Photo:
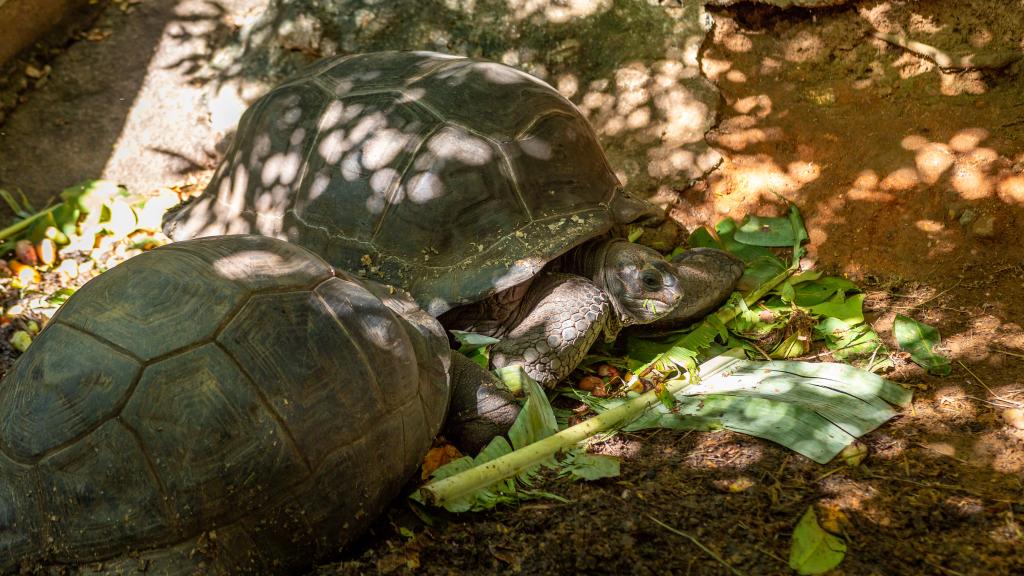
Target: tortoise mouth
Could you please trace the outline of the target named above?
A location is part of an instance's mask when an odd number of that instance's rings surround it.
[[[681,301],[681,293],[673,296],[663,295],[654,296],[650,295],[645,297],[625,296],[620,299],[623,305],[624,311],[633,323],[644,324],[656,321],[670,314]]]

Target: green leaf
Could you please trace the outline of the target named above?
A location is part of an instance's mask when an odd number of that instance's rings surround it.
[[[793,262],[797,262],[802,257],[805,251],[801,244],[809,240],[803,220],[798,208],[794,203],[789,204],[790,211],[788,217],[794,238],[792,245],[793,253]]]
[[[67,287],[57,290],[48,296],[46,300],[48,304],[61,305],[77,290],[75,288]]]
[[[758,286],[766,282],[786,269],[786,265],[778,258],[769,254],[745,262],[745,266],[743,275],[741,279],[741,285],[752,286]]]
[[[919,322],[903,315],[897,314],[894,325],[894,335],[900,349],[909,352],[913,361],[926,369],[929,373],[940,376],[948,375],[951,371],[950,362],[948,358],[936,352],[935,348],[940,344],[940,336],[938,330],[931,326]]]
[[[795,231],[789,217],[763,217],[751,215],[737,229],[734,236],[735,240],[749,245],[769,247],[785,247],[792,246],[799,242],[799,232]]]
[[[824,573],[838,566],[845,557],[846,545],[842,539],[824,530],[817,521],[813,506],[809,506],[794,529],[789,561],[790,567],[802,575],[815,575]]]
[[[721,249],[723,248],[722,244],[715,238],[707,227],[701,226],[694,230],[690,235],[687,243],[690,248],[694,248],[701,247]]]
[[[808,307],[809,311],[814,314],[838,319],[850,326],[862,323],[864,320],[862,307],[865,296],[864,294],[856,294],[847,298],[837,294],[836,296],[825,302]]]
[[[464,351],[494,344],[500,342],[500,340],[492,337],[480,334],[458,330],[449,330],[460,344],[460,351]]]
[[[737,230],[737,226],[734,220],[730,218],[725,218],[716,225],[716,232],[723,248],[739,258],[749,265],[755,261],[761,259],[776,260],[783,269],[785,265],[773,254],[771,250],[765,247],[747,244],[737,241],[734,237]]]
[[[798,357],[807,353],[809,348],[809,343],[806,337],[802,339],[800,334],[795,333],[788,336],[773,349],[769,355],[772,359],[785,359]]]
[[[794,287],[795,296],[793,301],[797,306],[808,307],[827,301],[837,294],[845,298],[846,292],[857,290],[856,285],[842,278],[836,277],[825,277],[813,281],[800,283]]]
[[[613,456],[588,454],[580,452],[574,455],[566,464],[566,469],[575,479],[591,481],[603,478],[616,477],[620,475],[620,459]]]
[[[841,320],[830,317],[824,317],[814,330],[822,335],[828,348],[836,360],[846,362],[867,356],[874,356],[878,362],[887,361],[889,356],[889,351],[875,331],[866,323],[851,327]]]
[[[460,344],[458,351],[472,360],[478,365],[485,369],[489,369],[489,347],[501,340],[480,334],[458,330],[451,330],[452,335]]]
[[[628,234],[628,241],[632,243],[637,241],[644,233],[643,227],[636,225],[631,225]]]
[[[65,204],[86,214],[97,212],[113,198],[124,193],[124,189],[119,187],[116,183],[104,180],[90,180],[65,189],[60,194]]]
[[[507,434],[513,447],[518,449],[558,432],[558,427],[552,408],[545,392],[537,382],[527,376],[523,381],[527,399],[520,413]]]
[[[736,350],[701,364],[701,381],[686,388],[676,395],[677,405],[672,411],[659,405],[627,426],[626,431],[651,428],[692,429],[701,430],[723,428],[771,440],[821,463],[826,463],[854,440],[885,422],[897,413],[889,404],[904,406],[910,402],[910,392],[865,370],[842,364],[787,361],[760,362],[739,358]],[[614,403],[606,402],[599,410],[614,407]]]

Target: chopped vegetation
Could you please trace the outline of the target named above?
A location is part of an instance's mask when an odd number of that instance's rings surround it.
[[[517,491],[515,478],[528,487],[541,462],[581,478],[608,476],[619,469],[605,458],[596,460],[581,453],[579,443],[595,434],[655,428],[690,430],[728,429],[772,440],[823,464],[853,445],[856,439],[896,415],[894,407],[910,404],[910,392],[872,373],[891,365],[890,354],[873,329],[865,323],[863,311],[864,294],[850,281],[798,268],[807,236],[798,210],[792,205],[788,216],[777,218],[750,217],[739,224],[727,218],[713,230],[699,229],[691,237],[690,245],[726,249],[744,260],[747,267],[743,280],[756,286],[745,295],[735,294],[724,306],[700,323],[654,340],[635,336],[627,339],[625,355],[615,349],[596,350],[583,364],[577,387],[559,391],[595,416],[558,432],[542,389],[520,373],[514,379],[518,387],[525,379],[529,398],[516,427],[512,445],[499,437],[474,459],[466,457],[436,470],[431,483],[417,491],[415,499],[455,511],[478,510],[533,494]],[[488,341],[466,333],[456,334],[464,350],[485,364]],[[845,363],[792,361],[812,354],[815,346],[825,349],[824,355]],[[789,248],[789,263],[772,249]],[[591,467],[580,472],[581,461]]]
[[[0,196],[16,216],[16,221],[0,231],[0,253],[6,258],[0,261],[0,287],[5,295],[3,313],[0,317],[0,331],[7,356],[14,356],[27,350],[38,331],[77,288],[96,275],[141,252],[167,242],[160,230],[162,217],[167,210],[180,202],[179,194],[166,188],[149,197],[132,196],[123,188],[109,181],[93,180],[65,189],[61,194],[61,203],[36,211],[23,195],[0,189]]]

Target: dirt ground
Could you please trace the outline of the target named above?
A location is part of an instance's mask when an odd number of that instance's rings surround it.
[[[702,69],[722,90],[721,122],[707,137],[726,157],[719,169],[694,188],[679,191],[673,215],[689,228],[731,216],[782,213],[785,198],[801,207],[811,237],[810,256],[824,272],[847,276],[865,289],[868,320],[894,350],[892,321],[897,312],[938,327],[954,371],[945,378],[934,377],[900,357],[887,377],[915,390],[914,403],[902,415],[863,438],[870,454],[861,466],[819,465],[768,442],[732,433],[652,433],[621,435],[594,449],[623,457],[621,477],[587,484],[549,477],[537,486],[570,501],[541,500],[480,514],[438,515],[428,527],[400,500],[340,562],[318,568],[319,574],[725,574],[727,569],[678,531],[686,533],[744,575],[792,574],[787,562],[793,526],[811,504],[828,527],[845,534],[849,552],[834,575],[1024,575],[1024,421],[1011,422],[1014,408],[1024,407],[1024,152],[1024,60],[991,68],[951,71],[871,33],[903,34],[953,55],[976,54],[998,63],[1003,55],[1024,51],[1024,1],[940,0],[921,2],[868,0],[830,9],[784,11],[755,4],[710,9],[716,26],[703,47]]]
[[[954,55],[1003,53],[1024,48],[1024,5],[1016,1],[863,2],[827,10],[780,10],[747,4],[712,11],[716,25],[703,50],[703,68],[723,93],[723,120],[708,138],[727,158],[704,186],[681,192],[676,216],[690,227],[732,215],[781,212],[780,194],[803,209],[818,269],[852,278],[866,290],[868,320],[891,345],[893,316],[899,312],[938,327],[954,369],[949,377],[935,378],[903,360],[887,377],[915,390],[915,402],[900,417],[864,438],[871,454],[861,466],[818,465],[769,443],[731,433],[659,433],[621,436],[597,450],[624,456],[621,478],[585,484],[551,478],[542,488],[570,499],[568,505],[546,500],[484,514],[467,514],[426,527],[399,502],[346,561],[320,569],[323,574],[402,573],[447,574],[523,573],[724,574],[726,569],[688,540],[658,525],[655,519],[697,539],[742,574],[786,574],[791,529],[809,504],[848,538],[848,557],[832,574],[1010,575],[1024,572],[1024,431],[1005,420],[1024,400],[1024,68],[1020,62],[994,70],[942,71],[931,61],[870,35],[873,30],[905,35]]]

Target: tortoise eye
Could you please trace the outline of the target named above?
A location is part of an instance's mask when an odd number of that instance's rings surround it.
[[[652,270],[647,270],[641,273],[641,280],[645,289],[650,290],[656,290],[662,288],[662,279],[660,274]]]

